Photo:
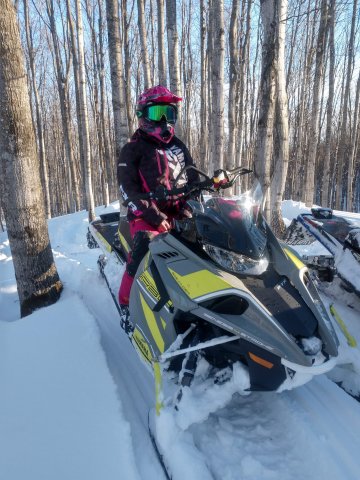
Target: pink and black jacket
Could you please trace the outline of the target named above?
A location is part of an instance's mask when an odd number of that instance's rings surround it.
[[[157,186],[163,185],[168,189],[172,188],[174,180],[184,166],[193,165],[193,160],[187,148],[176,136],[167,144],[160,144],[145,133],[138,129],[127,144],[121,150],[117,168],[117,176],[120,189],[124,199],[132,198],[138,194],[155,190]],[[141,200],[135,200],[128,203],[128,221],[141,218],[151,225],[158,226],[165,219],[172,218],[177,215],[184,206],[184,201],[180,198],[175,198],[171,200],[160,202]],[[179,187],[187,183],[191,184],[199,179],[198,174],[191,169],[179,179],[177,186]]]

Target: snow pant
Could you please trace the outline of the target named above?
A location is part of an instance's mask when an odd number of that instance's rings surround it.
[[[157,235],[160,233],[156,227],[152,226],[140,218],[134,220],[130,221],[130,233],[133,240],[133,246],[132,250],[128,255],[126,267],[121,283],[118,296],[119,303],[123,305],[128,305],[131,287],[133,283],[136,272],[141,261],[147,252],[150,241]]]

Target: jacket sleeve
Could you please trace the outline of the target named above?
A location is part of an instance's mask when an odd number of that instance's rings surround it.
[[[132,198],[139,194],[144,193],[144,191],[139,173],[139,162],[140,158],[139,154],[136,150],[136,144],[130,142],[123,147],[120,153],[117,169],[117,177],[120,190],[124,200],[131,200],[128,204],[128,208],[135,217],[142,218],[148,223],[153,226],[159,226],[164,219],[168,217],[158,209],[154,202]]]

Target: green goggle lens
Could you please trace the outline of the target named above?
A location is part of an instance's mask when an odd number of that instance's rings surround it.
[[[167,122],[172,123],[176,123],[176,110],[173,106],[169,105],[154,105],[146,108],[145,112],[145,116],[148,120],[153,121],[161,121],[164,117]]]

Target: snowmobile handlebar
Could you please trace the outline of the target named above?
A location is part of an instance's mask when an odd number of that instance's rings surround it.
[[[220,169],[214,172],[214,176],[210,177],[202,171],[191,165],[183,168],[175,180],[173,189],[168,189],[164,186],[160,185],[152,192],[141,193],[128,198],[122,203],[126,207],[131,201],[138,200],[151,200],[162,201],[170,199],[174,196],[182,196],[187,197],[193,193],[204,191],[215,192],[221,189],[231,188],[239,177],[240,176],[251,173],[252,170],[242,167],[238,167],[232,170],[228,171]],[[176,187],[177,181],[184,172],[191,169],[205,177],[205,180],[188,184],[181,187]]]

